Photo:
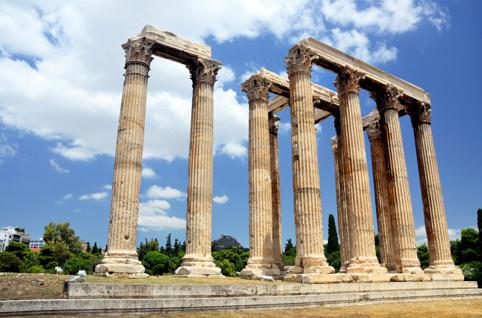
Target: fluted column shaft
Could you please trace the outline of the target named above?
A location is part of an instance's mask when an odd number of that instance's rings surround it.
[[[340,240],[340,272],[345,272],[350,260],[349,239],[348,219],[347,216],[345,192],[345,185],[342,168],[343,168],[341,152],[341,143],[339,137],[332,137],[332,147],[334,158],[335,173],[336,193],[337,213],[338,225]]]
[[[420,107],[412,116],[412,122],[414,130],[417,156],[418,166],[424,211],[424,215],[430,258],[430,266],[429,270],[436,270],[437,268],[454,267],[453,259],[451,255],[444,201],[435,150],[433,141],[431,125],[431,109],[430,105],[420,105]]]
[[[381,265],[386,267],[390,271],[395,270],[394,253],[393,248],[392,227],[390,206],[388,196],[388,180],[386,170],[386,148],[379,124],[378,122],[371,124],[368,128],[368,134],[370,142],[371,157],[376,207],[377,217],[378,233],[380,244]]]
[[[400,107],[398,100],[400,93],[393,87],[387,87],[379,93],[372,92],[380,112],[383,124],[384,133],[386,137],[387,148],[387,168],[389,179],[389,195],[390,205],[393,215],[393,228],[395,232],[396,255],[397,271],[404,273],[412,273],[421,272],[420,263],[417,257],[416,241],[414,220],[404,150],[398,112]]]
[[[183,263],[176,273],[182,275],[198,274],[203,275],[213,275],[217,269],[213,270],[214,264],[211,254],[212,224],[213,153],[213,88],[216,78],[216,74],[220,67],[218,62],[202,59],[198,59],[188,66],[193,84],[193,90],[188,169],[188,186],[187,197],[186,254],[183,258]]]
[[[367,161],[366,157],[363,128],[359,98],[359,82],[361,75],[357,72],[344,67],[338,74],[335,84],[338,91],[340,103],[340,125],[342,145],[343,169],[346,188],[347,208],[350,220],[350,264],[346,272],[363,272],[376,270],[382,270],[376,256],[374,240],[374,234]]]
[[[296,246],[297,252],[294,273],[330,273],[335,270],[328,265],[324,255],[322,229],[322,216],[316,134],[314,124],[314,112],[311,83],[311,66],[310,53],[303,47],[296,46],[291,49],[287,58],[288,70],[290,85],[291,125],[293,161],[293,183],[295,187],[294,199],[295,219],[297,230],[297,237]]]
[[[107,253],[101,264],[96,267],[96,272],[100,273],[123,274],[140,274],[144,272],[144,268],[137,259],[136,247],[140,189],[141,183],[142,158],[144,143],[144,133],[148,75],[151,60],[151,44],[146,41],[129,41],[122,46],[126,53],[125,76],[118,127],[112,187],[112,195]]]
[[[278,134],[279,118],[271,114],[269,118],[270,161],[271,173],[272,207],[272,225],[273,247],[273,257],[275,264],[277,264],[280,269],[284,269],[282,257],[282,236],[281,217],[280,194],[280,181],[279,168],[278,145]]]
[[[271,160],[270,137],[268,113],[268,102],[270,82],[261,77],[254,75],[242,84],[242,90],[247,94],[249,102],[249,193],[250,225],[249,229],[250,253],[247,266],[241,273],[242,276],[279,275],[279,268],[274,264],[273,253],[273,215],[272,211],[273,205],[272,199]]]

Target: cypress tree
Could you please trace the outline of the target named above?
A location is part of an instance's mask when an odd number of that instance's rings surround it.
[[[339,245],[336,226],[335,219],[333,214],[329,214],[328,231],[328,235],[327,254],[328,254],[335,252],[340,250]]]

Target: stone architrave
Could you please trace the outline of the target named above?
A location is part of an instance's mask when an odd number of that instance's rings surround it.
[[[350,263],[346,270],[349,274],[382,274],[386,272],[385,268],[380,266],[375,251],[373,223],[369,181],[362,120],[359,98],[359,83],[363,74],[346,67],[339,70],[335,83],[340,101],[340,123],[343,163],[343,173],[345,182],[347,209],[349,213]]]
[[[336,193],[338,225],[340,240],[340,268],[339,272],[343,273],[346,272],[346,268],[349,264],[350,257],[349,250],[349,234],[345,194],[345,186],[343,177],[342,164],[341,147],[340,138],[337,136],[332,138],[332,148],[334,157],[335,171]]]
[[[424,216],[430,259],[429,266],[424,272],[430,276],[433,280],[463,280],[464,276],[460,268],[455,266],[451,254],[449,236],[442,190],[432,133],[431,122],[431,105],[420,103],[411,114],[412,123],[414,131],[417,157],[424,212]]]
[[[148,74],[152,57],[152,48],[153,42],[145,39],[141,39],[134,41],[130,40],[122,46],[126,53],[125,76],[117,136],[113,181],[112,186],[112,198],[109,227],[108,246],[106,253],[100,264],[96,266],[95,272],[102,275],[123,275],[135,277],[146,276],[143,265],[138,259],[136,248],[137,230],[142,164],[142,157],[144,141],[144,132]]]
[[[388,271],[394,271],[396,268],[394,260],[392,229],[392,218],[388,196],[388,182],[386,170],[386,147],[379,122],[375,121],[370,124],[367,129],[370,144],[373,178],[375,196],[377,220],[379,241],[380,241],[380,247],[381,265],[386,267]]]
[[[281,216],[280,193],[280,179],[279,168],[278,145],[278,131],[280,118],[270,113],[269,116],[270,155],[271,177],[272,199],[272,223],[273,227],[272,231],[273,235],[273,257],[275,264],[277,264],[280,270],[284,271],[284,266],[282,258],[282,237]]]
[[[316,135],[314,124],[314,112],[311,82],[311,59],[310,52],[299,46],[295,46],[290,50],[286,60],[290,83],[291,127],[293,178],[296,233],[296,248],[297,252],[293,274],[329,274],[334,272],[334,268],[328,265],[323,248],[321,199]]]
[[[189,154],[186,233],[187,237],[186,252],[181,265],[176,271],[176,275],[193,276],[221,276],[221,271],[214,263],[211,254],[212,226],[213,158],[213,89],[217,73],[220,68],[220,63],[209,59],[199,58],[187,66],[190,72],[193,85],[193,90]]]
[[[400,91],[394,87],[389,85],[378,91],[372,91],[371,94],[375,100],[380,113],[383,125],[384,134],[386,138],[387,162],[387,169],[389,181],[389,195],[390,209],[393,214],[392,222],[392,227],[394,231],[395,257],[397,271],[406,274],[423,274],[417,255],[415,229],[414,220],[404,150],[399,117],[399,111],[401,106],[398,99],[401,95]]]
[[[280,276],[280,271],[273,257],[273,228],[271,167],[269,125],[268,113],[269,81],[258,76],[254,75],[242,84],[242,90],[247,94],[249,102],[249,196],[250,218],[250,253],[247,266],[242,270],[241,275],[245,277],[256,278],[263,276]]]

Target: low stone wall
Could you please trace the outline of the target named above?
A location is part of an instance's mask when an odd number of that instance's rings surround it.
[[[241,285],[230,286],[226,285],[118,285],[116,289],[113,284],[71,284],[69,293],[75,294],[79,297],[92,297],[88,299],[82,299],[74,298],[68,299],[0,301],[0,316],[17,315],[110,313],[134,313],[202,310],[226,310],[260,308],[283,308],[309,306],[336,306],[356,304],[419,300],[425,299],[482,298],[482,290],[475,288],[472,282],[459,282],[445,288],[438,282],[426,283],[366,284],[310,285],[295,284]],[[124,287],[131,291],[152,290],[151,298],[111,298],[102,296],[106,290],[122,290]],[[96,291],[95,295],[86,296],[88,291]],[[153,293],[157,293],[158,297],[152,297]],[[168,290],[175,294],[167,295]],[[398,285],[398,289],[391,287]],[[218,294],[226,292],[222,296]]]
[[[67,290],[68,298],[159,298],[196,297],[225,297],[248,296],[258,296],[299,295],[328,293],[332,294],[339,293],[393,291],[456,289],[469,289],[477,288],[477,282],[451,281],[430,281],[428,282],[368,283],[330,284],[281,284],[273,283],[269,284],[243,285],[223,285],[179,284],[105,284],[77,283],[69,284]]]

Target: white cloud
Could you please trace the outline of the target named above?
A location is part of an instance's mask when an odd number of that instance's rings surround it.
[[[62,197],[62,200],[68,200],[72,198],[73,198],[73,194],[69,193],[67,194]]]
[[[368,1],[369,5],[362,9],[358,7],[356,0],[322,0],[321,10],[326,20],[335,24],[346,27],[354,27],[358,29],[374,30],[378,32],[393,33],[403,33],[415,29],[422,19],[426,16],[436,28],[440,29],[442,25],[447,24],[447,12],[432,1],[428,0],[417,1],[411,0],[384,0]]]
[[[185,219],[180,218],[173,216],[168,216],[166,210],[170,210],[170,205],[167,201],[163,200],[148,200],[148,201],[140,203],[139,226],[141,231],[153,230],[176,229],[185,229],[186,225]]]
[[[247,154],[247,150],[246,146],[238,143],[228,143],[224,145],[221,148],[220,152],[227,155],[232,158],[237,158],[237,157],[241,158],[246,156]]]
[[[383,42],[372,41],[368,35],[380,32],[395,34],[415,29],[425,19],[441,29],[448,19],[448,14],[432,1],[388,0],[371,0],[364,8],[358,8],[351,0],[328,1],[314,0],[224,1],[220,0],[167,2],[151,2],[141,7],[136,1],[124,1],[120,7],[117,1],[109,0],[93,2],[81,1],[76,2],[32,0],[0,3],[0,70],[0,120],[3,124],[33,133],[53,142],[52,151],[71,160],[90,160],[99,155],[113,155],[114,151],[121,96],[124,55],[119,45],[141,30],[146,21],[161,29],[168,30],[193,41],[201,42],[209,36],[221,43],[241,37],[253,38],[269,32],[285,43],[309,35],[347,49],[350,53],[373,62],[386,62],[396,58],[397,49]],[[187,69],[182,65],[156,58],[151,65],[147,106],[144,158],[170,159],[187,157],[188,149],[192,87]],[[226,88],[225,84],[237,79],[234,73],[226,64],[220,71],[214,93],[215,105],[215,153],[237,158],[246,156],[245,145],[248,133],[248,105],[239,102],[244,94]],[[117,14],[110,14],[113,6]]]
[[[415,230],[417,240],[417,244],[427,243],[427,238],[425,226],[420,226]],[[449,227],[448,231],[449,237],[450,240],[454,240],[459,238],[461,233],[461,229],[450,229]]]
[[[280,134],[290,133],[291,129],[291,123],[289,122],[280,122],[278,130]]]
[[[71,171],[67,169],[62,167],[55,159],[50,159],[49,162],[50,165],[53,170],[59,173],[68,173]]]
[[[144,167],[142,170],[142,177],[147,179],[156,177],[156,173],[153,169],[148,167]]]
[[[112,185],[110,184],[105,184],[107,185],[103,185],[102,188],[102,189],[106,190],[110,190],[108,191],[112,190]]]
[[[97,193],[92,193],[81,195],[79,198],[79,200],[88,200],[99,201],[104,199],[108,197],[108,193],[106,192],[95,192]]]
[[[170,187],[171,186],[164,187],[153,185],[148,189],[147,193],[147,197],[151,198],[160,199],[182,199],[186,198],[186,193],[180,190]]]
[[[6,158],[14,156],[17,152],[17,145],[15,144],[11,144],[9,143],[7,138],[4,134],[0,134],[0,163],[1,163],[3,158]]]
[[[213,202],[217,203],[218,204],[226,204],[229,200],[228,196],[227,195],[223,195],[221,196],[217,196],[213,197]]]

